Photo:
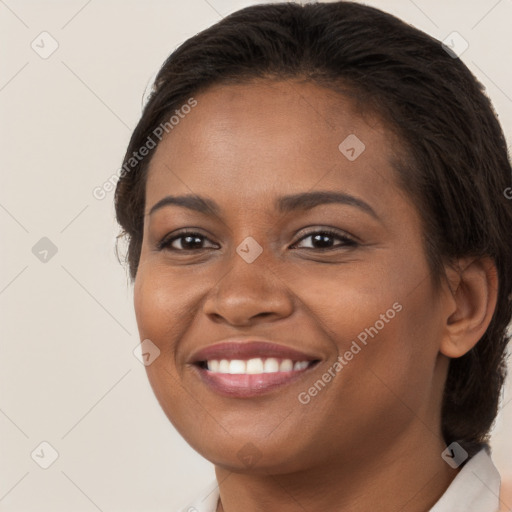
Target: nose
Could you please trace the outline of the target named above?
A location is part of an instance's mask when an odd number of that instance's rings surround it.
[[[234,326],[247,326],[259,322],[267,322],[285,318],[293,313],[293,296],[285,282],[278,276],[274,264],[271,269],[267,258],[260,256],[250,264],[233,251],[227,271],[209,292],[203,306],[203,312],[215,322],[224,322]]]

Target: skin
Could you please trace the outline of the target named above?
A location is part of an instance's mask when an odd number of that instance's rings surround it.
[[[500,493],[500,512],[510,512],[512,509],[512,478],[502,483]]]
[[[198,104],[160,143],[150,163],[147,185],[143,245],[133,294],[140,339],[150,339],[162,353],[146,370],[153,390],[169,420],[192,447],[215,465],[221,500],[217,509],[225,512],[360,511],[377,510],[421,512],[433,506],[458,472],[444,462],[440,453],[447,447],[441,435],[441,399],[450,357],[460,357],[476,344],[489,324],[496,301],[497,280],[494,266],[487,260],[460,260],[457,271],[447,267],[449,279],[438,289],[434,288],[421,239],[420,212],[398,186],[391,159],[399,143],[378,117],[359,114],[346,97],[309,83],[260,81],[249,84],[214,86],[196,96]],[[301,380],[255,399],[226,398],[205,387],[188,361],[193,351],[229,337],[253,335],[320,356],[321,363]],[[309,210],[280,213],[272,205],[278,196],[315,190],[342,191],[369,203],[378,218],[352,205],[324,204]],[[327,372],[363,330],[374,325],[395,302],[403,307],[307,405],[297,399]],[[221,219],[171,204],[149,215],[150,208],[165,196],[193,193],[215,200],[221,209]],[[332,228],[358,241],[358,245],[346,245],[334,236],[327,241],[336,248],[323,253],[312,235],[324,228]],[[165,236],[188,227],[204,236],[190,249],[182,238],[172,242],[176,250],[156,248]],[[349,161],[337,147],[349,134],[355,134],[367,147],[355,161]],[[264,250],[252,264],[241,258],[235,249],[250,235]],[[238,456],[247,452],[254,456],[249,463]]]

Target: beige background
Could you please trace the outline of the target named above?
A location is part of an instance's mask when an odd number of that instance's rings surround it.
[[[213,479],[212,467],[180,439],[161,411],[147,381],[144,368],[132,353],[139,341],[132,306],[132,293],[123,268],[116,261],[113,248],[117,227],[113,216],[112,193],[98,201],[91,192],[117,171],[131,133],[140,115],[143,96],[150,79],[177,44],[251,1],[219,0],[156,1],[86,0],[50,1],[0,0],[0,93],[1,145],[0,224],[2,235],[0,286],[1,329],[0,360],[0,511],[175,511]],[[510,141],[512,134],[512,74],[510,69],[512,0],[447,1],[395,0],[369,3],[388,11],[440,39],[457,30],[470,45],[462,58],[486,86]],[[512,444],[510,438],[512,423],[511,382],[492,440],[495,460],[503,474],[512,477]],[[42,237],[48,237],[58,250],[45,264],[31,250]],[[43,469],[30,457],[49,460],[50,450],[39,444],[48,441],[60,455],[48,469]],[[59,44],[57,50],[45,60],[30,46],[33,40],[41,52],[51,50],[52,38]],[[52,36],[38,36],[45,30]]]

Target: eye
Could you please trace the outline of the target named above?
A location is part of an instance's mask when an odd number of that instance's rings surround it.
[[[302,247],[307,249],[330,250],[345,247],[356,247],[358,243],[347,236],[330,229],[324,229],[316,231],[312,231],[301,238],[295,245],[304,240],[311,238],[313,246],[311,247]],[[333,239],[337,239],[341,241],[341,243],[333,246],[331,242]],[[314,246],[316,243],[317,247]]]
[[[164,250],[164,249],[181,252],[192,250],[200,250],[205,249],[205,247],[201,247],[202,241],[209,239],[207,237],[199,233],[190,231],[182,231],[182,232],[171,237],[164,237],[158,244],[158,250]],[[181,244],[181,248],[176,246]],[[178,244],[174,243],[178,241]]]
[[[336,231],[329,229],[324,229],[313,231],[305,235],[291,247],[295,247],[302,241],[311,238],[313,246],[301,248],[323,250],[332,250],[344,247],[354,247],[358,245],[356,241],[349,237]],[[158,250],[168,250],[180,252],[199,250],[203,250],[207,248],[202,246],[203,242],[210,239],[200,233],[191,231],[183,231],[171,237],[164,237],[158,244]],[[331,245],[334,238],[342,242],[336,245]]]

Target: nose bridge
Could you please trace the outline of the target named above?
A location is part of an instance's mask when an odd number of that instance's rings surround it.
[[[245,236],[226,258],[226,271],[216,285],[210,292],[204,306],[205,314],[220,316],[232,323],[243,323],[258,315],[282,317],[291,313],[292,303],[286,284],[276,276],[276,272],[271,269],[275,267],[274,255],[260,232],[254,236]]]
[[[269,292],[276,292],[279,285],[275,280],[274,272],[269,268],[275,266],[274,257],[271,250],[262,235],[256,235],[259,240],[252,236],[247,236],[240,241],[233,249],[227,259],[226,264],[228,268],[225,276],[219,283],[219,285],[224,285],[228,291],[235,292],[244,295],[255,297],[264,296],[268,296]]]
[[[272,259],[270,239],[272,235],[273,217],[260,208],[250,206],[254,203],[244,196],[237,199],[233,199],[233,204],[236,200],[238,207],[236,221],[231,231],[233,250],[228,256],[228,265],[234,266],[245,275],[253,271],[262,272],[264,267],[270,264]]]

